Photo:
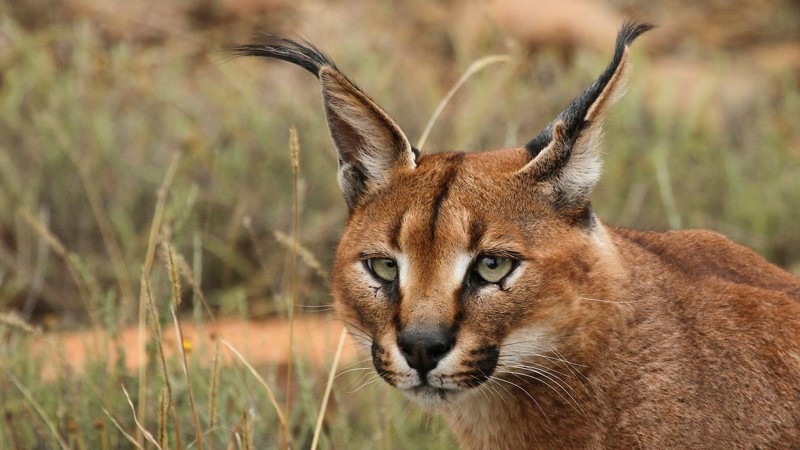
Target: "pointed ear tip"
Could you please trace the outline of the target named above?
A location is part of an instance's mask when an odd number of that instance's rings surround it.
[[[619,40],[627,47],[637,38],[644,33],[653,29],[657,26],[648,22],[641,22],[629,19],[623,23],[619,33]]]

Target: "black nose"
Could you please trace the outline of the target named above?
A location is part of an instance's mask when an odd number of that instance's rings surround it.
[[[422,377],[437,365],[438,361],[442,359],[452,348],[454,344],[455,337],[450,329],[437,326],[433,327],[427,327],[409,328],[400,333],[398,337],[398,345],[409,366],[418,371]]]

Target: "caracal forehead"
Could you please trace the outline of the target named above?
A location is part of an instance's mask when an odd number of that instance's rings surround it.
[[[510,212],[519,208],[522,197],[514,175],[527,161],[527,153],[521,148],[469,154],[461,153],[448,153],[428,154],[420,157],[416,168],[396,174],[386,188],[378,191],[354,212],[348,231],[354,232],[362,241],[375,239],[383,241],[395,251],[423,251],[429,254],[441,255],[474,250],[482,243],[478,241],[490,231],[486,227],[502,228],[506,219],[514,220],[520,217]]]

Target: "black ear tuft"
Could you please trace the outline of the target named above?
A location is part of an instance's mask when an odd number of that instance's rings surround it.
[[[615,52],[612,60],[601,76],[581,94],[570,103],[568,107],[537,136],[525,145],[531,157],[535,157],[550,143],[554,124],[560,121],[564,121],[566,137],[576,138],[589,123],[586,116],[601,95],[618,70],[626,50],[636,38],[645,32],[654,28],[654,25],[647,23],[639,23],[627,20],[623,24],[618,34],[615,47]]]
[[[307,70],[318,78],[322,67],[329,67],[338,70],[330,58],[314,46],[306,41],[300,42],[288,38],[267,34],[263,34],[261,43],[244,45],[233,48],[229,52],[234,56],[251,56],[278,59],[295,64]]]

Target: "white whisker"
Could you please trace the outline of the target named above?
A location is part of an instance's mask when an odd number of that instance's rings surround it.
[[[575,398],[571,394],[567,388],[568,385],[563,384],[563,380],[561,381],[535,369],[529,369],[533,373],[525,373],[509,371],[503,372],[519,377],[526,377],[542,383],[558,395],[563,400],[568,404],[576,408],[576,410],[585,416],[587,415]],[[569,397],[569,399],[563,395],[550,382],[554,384]],[[539,375],[547,379],[546,380],[537,377],[534,375]]]
[[[507,380],[494,376],[490,376],[489,379],[506,383],[510,384],[524,392],[534,403],[548,422],[550,422],[548,417],[536,399],[526,390],[522,387],[517,384]]]
[[[619,301],[600,299],[592,298],[588,297],[578,296],[577,299],[583,301],[590,301],[603,303],[618,304],[634,304],[642,302],[640,300],[626,301]]]

